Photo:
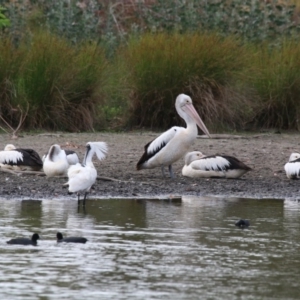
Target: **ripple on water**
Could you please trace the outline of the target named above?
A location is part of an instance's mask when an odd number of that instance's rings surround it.
[[[0,294],[2,299],[100,299],[200,299],[224,299],[224,295],[229,299],[297,299],[300,255],[298,250],[300,242],[299,217],[300,203],[268,199],[263,200],[206,198],[184,197],[180,203],[176,202],[123,200],[117,199],[88,201],[86,211],[78,211],[76,201],[56,201],[52,200],[34,201],[1,201],[0,230],[3,241],[0,245]],[[4,241],[17,236],[31,237],[32,232],[38,232],[42,238],[36,247],[31,246],[27,247],[8,245]],[[87,244],[56,244],[56,231],[61,231],[64,236],[85,236],[88,240]],[[247,229],[237,228],[234,224],[240,217],[251,220],[251,226]]]

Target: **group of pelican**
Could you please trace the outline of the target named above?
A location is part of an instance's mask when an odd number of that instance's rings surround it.
[[[78,156],[74,151],[68,150],[64,150],[57,144],[51,146],[47,154],[41,159],[38,153],[32,149],[16,148],[10,144],[5,147],[4,151],[0,151],[0,168],[9,168],[30,171],[40,171],[42,168],[44,172],[48,177],[59,176],[68,176],[68,182],[64,185],[69,185],[69,193],[77,193],[78,197],[78,205],[80,205],[80,195],[84,193],[83,206],[85,206],[85,201],[88,194],[97,177],[97,172],[92,161],[93,156],[95,153],[99,160],[104,159],[107,153],[107,144],[104,142],[88,142],[86,145],[86,152],[81,165]]]
[[[198,133],[197,125],[210,138],[210,134],[194,107],[191,98],[187,95],[181,94],[176,98],[175,107],[178,114],[186,123],[186,128],[175,126],[163,133],[152,141],[145,145],[144,152],[136,166],[137,170],[160,167],[162,171],[163,176],[165,176],[164,167],[168,166],[170,177],[174,178],[172,164],[183,157],[185,158],[185,164],[182,170],[182,175],[187,177],[198,178],[218,177],[229,178],[238,178],[252,169],[233,156],[223,155],[214,155],[206,156],[198,151],[188,152],[197,137]],[[83,206],[89,192],[97,177],[97,172],[93,164],[92,158],[95,153],[99,160],[105,159],[108,150],[106,142],[88,142],[86,145],[86,152],[81,165],[77,155],[74,151],[64,150],[57,144],[51,146],[48,152],[41,160],[38,154],[33,149],[17,149],[12,145],[7,145],[3,151],[0,151],[0,166],[20,167],[21,169],[38,170],[43,168],[43,170],[47,176],[68,176],[68,180],[69,192],[78,194],[78,204],[80,204],[80,194],[84,193]],[[294,152],[290,157],[289,161],[285,166],[285,170],[288,178],[300,178],[300,154]]]

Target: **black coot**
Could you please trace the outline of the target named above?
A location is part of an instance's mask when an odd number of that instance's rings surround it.
[[[250,226],[250,224],[249,220],[241,219],[235,223],[236,226],[241,228],[245,228]]]
[[[58,232],[57,233],[57,242],[61,242],[74,243],[86,243],[87,241],[87,239],[83,237],[71,237],[63,238],[63,237],[62,233]]]
[[[31,245],[36,246],[37,244],[37,240],[40,239],[39,235],[36,233],[34,233],[31,239],[25,238],[18,238],[12,239],[8,241],[7,240],[7,244],[24,245]]]

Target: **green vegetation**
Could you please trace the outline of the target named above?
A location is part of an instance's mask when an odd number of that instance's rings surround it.
[[[298,19],[298,3],[253,0],[209,1],[158,0],[141,3],[122,1],[65,1],[24,0],[12,1],[6,0],[0,10],[0,113],[13,127],[19,123],[19,111],[28,112],[23,126],[29,129],[42,129],[76,131],[143,127],[157,129],[164,129],[181,122],[174,109],[175,98],[180,93],[190,94],[197,110],[211,131],[252,129],[263,127],[287,129],[298,129],[300,106],[298,99],[300,88],[300,47],[297,41],[300,37]]]

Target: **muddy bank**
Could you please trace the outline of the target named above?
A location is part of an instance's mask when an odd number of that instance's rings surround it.
[[[175,163],[173,167],[176,176],[174,180],[162,177],[160,168],[149,170],[136,171],[135,166],[143,152],[143,146],[158,134],[148,132],[140,133],[135,132],[122,134],[104,133],[89,133],[71,134],[67,133],[45,134],[25,134],[17,140],[11,140],[7,134],[0,135],[0,148],[4,148],[5,144],[12,143],[18,147],[35,149],[41,156],[46,153],[50,146],[55,143],[59,144],[65,149],[73,149],[83,158],[86,141],[106,141],[109,147],[109,153],[107,159],[101,162],[94,158],[95,165],[98,171],[98,176],[114,178],[116,181],[97,180],[91,192],[91,197],[134,197],[192,195],[202,196],[206,195],[265,198],[283,198],[300,199],[300,181],[287,179],[284,172],[283,167],[287,161],[291,152],[300,152],[300,140],[298,134],[275,134],[271,133],[236,136],[219,136],[213,139],[206,139],[198,138],[191,150],[198,150],[207,155],[212,154],[226,154],[235,156],[254,169],[239,179],[235,180],[221,179],[194,179],[186,178],[181,175],[181,170],[183,166],[183,159]],[[60,198],[76,199],[76,195],[68,195],[67,188],[62,186],[66,182],[66,178],[47,178],[43,176],[29,175],[18,175],[0,172],[0,198],[9,199],[14,198],[47,199]]]

